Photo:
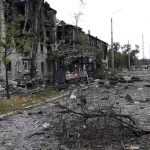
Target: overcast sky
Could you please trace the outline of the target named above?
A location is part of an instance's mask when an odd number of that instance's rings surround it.
[[[128,44],[128,39],[134,49],[136,43],[137,44],[139,45],[141,50],[139,55],[139,59],[143,57],[142,52],[142,32],[144,36],[144,53],[146,58],[150,58],[150,45],[150,16],[149,18],[150,10],[150,0],[83,0],[85,4],[84,6],[80,5],[81,4],[80,0],[46,0],[50,5],[53,9],[57,10],[57,18],[61,20],[63,20],[67,23],[76,25],[75,24],[74,13],[78,13],[80,10],[83,14],[80,18],[78,25],[79,26],[87,33],[89,29],[91,31],[91,35],[96,36],[102,40],[108,42],[106,43],[110,44],[111,30],[111,17],[113,18],[113,22],[114,42],[120,42],[122,46],[124,44]]]

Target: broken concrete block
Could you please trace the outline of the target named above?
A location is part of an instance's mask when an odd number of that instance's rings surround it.
[[[127,82],[124,78],[120,78],[119,81],[121,83],[126,83]]]
[[[51,125],[48,123],[44,123],[43,126],[43,128],[47,128]]]
[[[150,84],[147,84],[143,86],[150,87]]]
[[[139,88],[136,90],[141,91],[143,90],[143,88]]]
[[[79,98],[80,102],[85,105],[87,102],[86,97],[84,95],[80,95]]]
[[[132,95],[127,94],[125,97],[125,99],[128,101],[126,102],[134,103],[134,99],[130,96]]]
[[[141,102],[135,101],[134,104],[139,104]]]
[[[38,114],[43,114],[43,112],[41,110],[36,113]]]
[[[141,148],[137,145],[125,145],[124,148],[126,150],[139,150]]]
[[[118,80],[110,80],[109,83],[110,81],[110,85],[116,85],[118,82]]]
[[[135,77],[134,75],[131,79],[134,81],[141,81],[140,77]]]
[[[150,102],[150,98],[146,98],[145,102]]]
[[[130,86],[125,86],[125,89],[128,89],[129,87]]]
[[[59,149],[60,150],[69,150],[66,146],[62,145],[61,145]]]

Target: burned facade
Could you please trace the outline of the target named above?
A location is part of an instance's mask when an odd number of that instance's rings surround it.
[[[4,2],[5,6],[5,20],[9,20],[10,18],[13,22],[13,19],[21,17],[23,18],[20,22],[20,27],[22,31],[21,35],[22,34],[23,34],[27,37],[26,39],[28,42],[28,46],[22,53],[18,53],[18,49],[14,49],[12,54],[9,57],[9,64],[10,66],[8,72],[10,81],[11,80],[18,79],[22,79],[27,73],[30,77],[39,76],[46,77],[50,75],[51,67],[50,63],[51,56],[54,50],[55,50],[56,27],[55,23],[56,19],[56,11],[50,7],[48,3],[43,0],[7,0]],[[5,68],[1,60],[0,66],[1,70],[0,74],[0,78],[3,79],[5,78],[5,74],[4,70]],[[3,53],[2,52],[1,55],[1,59],[3,55]]]
[[[29,78],[39,77],[43,77],[47,79],[51,79],[55,77],[56,72],[58,72],[60,68],[64,67],[66,71],[67,70],[73,71],[76,64],[82,66],[82,68],[85,63],[91,73],[92,71],[97,70],[96,62],[95,62],[97,51],[104,51],[104,59],[106,58],[107,50],[107,43],[104,42],[93,36],[89,34],[85,34],[80,27],[75,26],[67,24],[63,21],[57,22],[56,19],[56,10],[52,9],[48,3],[43,0],[4,0],[5,12],[5,19],[13,21],[13,19],[21,17],[20,24],[19,22],[22,33],[20,34],[26,36],[26,41],[28,41],[28,45],[24,51],[20,53],[15,48],[9,57],[8,70],[9,80],[23,79],[25,76],[29,76]],[[5,67],[2,62],[3,53],[1,51],[0,58],[0,79],[5,79]]]
[[[108,44],[106,42],[102,41],[96,37],[95,37],[89,34],[91,33],[85,34],[85,32],[79,27],[74,26],[72,25],[64,23],[66,22],[60,21],[57,27],[57,38],[58,48],[59,52],[62,52],[64,61],[62,61],[66,67],[67,70],[72,71],[73,71],[74,67],[78,65],[79,66],[83,69],[83,65],[86,65],[88,72],[91,73],[97,70],[96,57],[99,51],[102,51],[104,61],[106,58],[107,52],[107,48]]]

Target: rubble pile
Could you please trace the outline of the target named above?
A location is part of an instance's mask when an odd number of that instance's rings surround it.
[[[97,79],[87,85],[79,84],[75,85],[73,84],[69,86],[68,91],[70,91],[70,95],[47,103],[41,106],[35,108],[22,110],[15,115],[1,119],[1,127],[0,146],[5,149],[11,148],[14,149],[14,144],[16,149],[66,149],[73,150],[78,149],[82,150],[87,149],[113,149],[117,150],[124,149],[139,149],[146,150],[150,149],[150,120],[149,116],[150,112],[150,98],[149,87],[145,86],[149,82],[148,78],[133,75],[128,78],[128,75],[118,75],[105,79]],[[118,82],[121,77],[127,82]],[[129,81],[134,79],[133,83]],[[18,142],[16,144],[16,138]]]

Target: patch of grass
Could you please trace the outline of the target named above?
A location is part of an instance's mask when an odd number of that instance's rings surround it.
[[[37,104],[44,103],[46,99],[48,99],[61,95],[61,93],[57,91],[50,90],[46,90],[42,92],[37,94],[32,95],[24,96],[19,95],[12,98],[8,100],[7,99],[5,100],[1,100],[0,103],[0,114],[4,114],[10,112],[18,110],[22,110],[21,109],[26,107],[29,106]]]

